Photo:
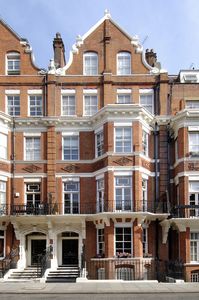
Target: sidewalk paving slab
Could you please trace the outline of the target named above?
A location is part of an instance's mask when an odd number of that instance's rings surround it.
[[[126,294],[130,293],[135,294],[141,293],[139,294],[170,293],[199,293],[199,283],[179,283],[181,284],[174,283],[136,282],[121,282],[123,281],[115,282],[110,282],[106,281],[100,282],[94,282],[68,283],[42,283],[34,281],[28,281],[30,282],[18,283],[4,282],[0,282],[0,294],[51,294],[109,294],[122,293]]]

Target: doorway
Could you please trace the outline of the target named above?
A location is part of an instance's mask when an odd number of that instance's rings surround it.
[[[36,265],[38,262],[39,255],[41,255],[41,256],[45,255],[46,251],[46,240],[44,239],[31,239],[31,265]]]
[[[63,239],[62,242],[62,265],[77,265],[78,263],[78,239]]]

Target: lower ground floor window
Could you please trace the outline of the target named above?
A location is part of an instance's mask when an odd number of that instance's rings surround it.
[[[127,267],[118,267],[120,268],[116,268],[116,279],[119,280],[133,280],[134,278],[133,268]]]
[[[105,268],[98,268],[97,271],[97,278],[98,280],[102,280],[105,279]]]
[[[2,230],[0,230],[0,258],[6,257],[5,256],[5,240],[4,231]]]
[[[127,257],[131,255],[132,253],[132,238],[131,233],[132,235],[131,228],[129,227],[116,227],[115,230],[115,248],[116,256],[121,257]]]
[[[191,273],[191,282],[199,282],[199,270],[197,271],[195,271]]]

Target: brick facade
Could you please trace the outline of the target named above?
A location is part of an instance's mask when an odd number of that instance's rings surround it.
[[[194,256],[191,244],[196,243],[199,250],[199,241],[190,241],[191,235],[199,233],[198,226],[199,190],[194,192],[195,202],[190,203],[191,182],[199,183],[198,168],[198,155],[191,156],[191,134],[199,132],[198,117],[198,110],[187,108],[187,101],[199,101],[199,90],[198,83],[182,82],[181,72],[178,76],[171,76],[157,64],[155,54],[151,51],[152,58],[146,58],[137,38],[128,36],[106,13],[104,18],[86,34],[77,40],[69,61],[65,63],[64,46],[61,36],[57,33],[54,43],[55,62],[52,61],[48,71],[41,70],[34,66],[31,50],[28,41],[18,36],[4,21],[0,20],[0,121],[0,134],[6,135],[7,145],[0,144],[0,149],[6,148],[6,156],[0,155],[1,208],[0,231],[4,232],[4,239],[0,239],[0,259],[10,258],[17,268],[23,268],[33,261],[32,255],[33,251],[30,241],[41,235],[45,235],[47,250],[51,244],[51,269],[63,264],[68,260],[64,255],[64,239],[72,241],[71,234],[76,233],[78,237],[78,264],[80,268],[84,263],[82,256],[86,259],[90,278],[97,278],[96,272],[105,268],[105,278],[115,278],[118,253],[129,258],[124,267],[134,270],[136,280],[136,261],[142,264],[149,274],[156,262],[163,266],[169,262],[183,262],[185,280],[192,280],[191,271],[198,272],[199,252]],[[90,53],[97,58],[97,73],[92,75],[85,74],[86,54]],[[20,69],[16,75],[8,74],[9,53],[13,53],[20,61]],[[9,102],[15,96],[20,99],[20,113],[16,115],[9,114],[10,106],[18,106]],[[94,101],[94,96],[98,104],[89,104],[89,110],[96,109],[97,112],[86,115],[86,101]],[[119,67],[129,63],[130,74],[118,74]],[[119,95],[130,95],[130,102],[117,104]],[[31,104],[34,111],[41,104],[41,115],[31,114]],[[39,105],[39,98],[32,104],[31,99],[41,94],[42,101]],[[70,110],[74,104],[74,112],[64,114],[64,109]],[[151,101],[151,108],[141,101]],[[103,233],[104,237],[99,241],[99,235]],[[144,278],[144,273],[139,275],[139,279]],[[192,75],[199,75],[195,69]],[[15,249],[16,256],[10,256]],[[125,56],[119,61],[120,54]],[[156,273],[153,277],[160,279]],[[150,95],[142,99],[142,95]]]

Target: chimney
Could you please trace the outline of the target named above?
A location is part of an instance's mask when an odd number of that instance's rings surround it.
[[[56,69],[62,67],[66,64],[65,57],[65,49],[63,41],[60,33],[56,33],[56,36],[53,41],[54,55],[54,61]]]
[[[156,66],[157,58],[156,52],[155,54],[152,48],[151,50],[147,49],[146,49],[146,53],[145,54],[146,60],[149,65],[153,67]]]

